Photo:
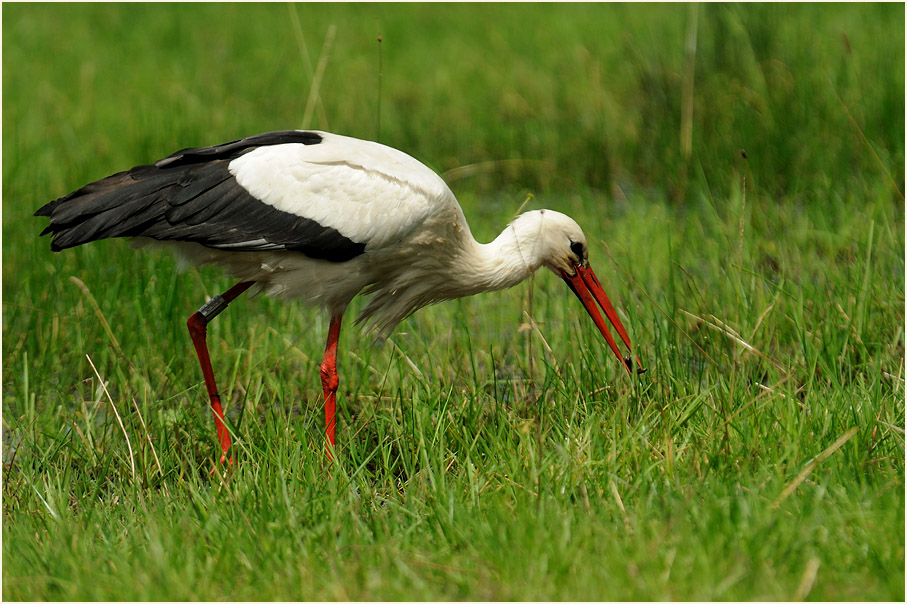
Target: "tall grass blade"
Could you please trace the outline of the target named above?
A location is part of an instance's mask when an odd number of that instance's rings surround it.
[[[776,500],[771,505],[771,509],[777,509],[784,500],[788,498],[816,467],[827,459],[835,452],[855,435],[859,430],[859,426],[854,426],[846,432],[831,445],[810,461],[795,479],[788,484]]]

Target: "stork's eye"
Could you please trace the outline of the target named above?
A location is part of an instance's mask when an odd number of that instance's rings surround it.
[[[573,253],[581,260],[584,258],[584,253],[583,244],[580,242],[572,242],[570,248]]]

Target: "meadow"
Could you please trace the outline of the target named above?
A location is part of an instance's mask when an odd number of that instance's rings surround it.
[[[904,6],[900,4],[737,5],[9,4],[3,5],[2,240],[3,600],[904,600],[904,290]],[[586,230],[592,260],[648,371],[627,377],[561,280],[544,271],[514,289],[422,309],[382,342],[348,328],[340,340],[337,444],[333,462],[324,456],[322,396],[318,370],[328,319],[318,310],[261,297],[237,300],[209,329],[209,343],[235,442],[236,466],[220,468],[213,421],[184,320],[207,299],[232,284],[215,267],[181,270],[165,252],[134,251],[125,240],[102,241],[54,255],[35,209],[83,184],[185,148],[286,128],[316,128],[383,142],[414,156],[447,178],[480,242],[492,239],[520,210],[547,207],[572,215]]]

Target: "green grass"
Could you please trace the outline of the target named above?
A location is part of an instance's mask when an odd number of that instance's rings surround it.
[[[530,599],[904,600],[904,6],[896,5],[507,6],[503,5],[12,5],[3,6],[3,598],[11,600]],[[242,298],[214,322],[209,341],[237,444],[234,470],[208,477],[218,448],[200,374],[184,324],[190,312],[231,283],[212,268],[180,272],[167,254],[132,251],[124,241],[105,241],[53,255],[33,210],[87,182],[187,147],[289,127],[317,127],[392,144],[446,174],[479,240],[490,240],[522,205],[563,210],[585,227],[594,264],[650,371],[628,380],[566,287],[548,273],[512,290],[425,308],[378,345],[349,328],[341,335],[338,445],[333,464],[323,456],[319,362],[327,325],[323,314],[297,304]],[[695,54],[683,50],[695,21]]]

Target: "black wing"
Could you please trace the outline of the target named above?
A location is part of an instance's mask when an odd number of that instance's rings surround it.
[[[233,178],[228,169],[232,160],[258,147],[285,143],[318,144],[323,139],[316,132],[280,131],[257,135],[215,146],[181,150],[151,165],[138,166],[87,185],[40,208],[34,215],[50,217],[50,223],[41,234],[53,233],[51,249],[57,251],[101,239],[117,237],[149,237],[155,239],[194,242],[213,248],[240,251],[286,250],[299,252],[313,258],[335,261],[346,261],[362,253],[366,244],[355,242],[331,228],[310,219],[277,209],[255,198]]]

